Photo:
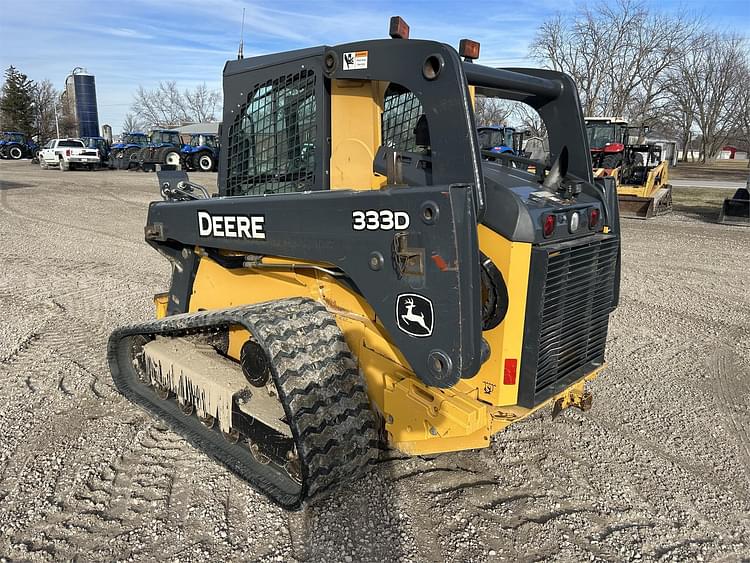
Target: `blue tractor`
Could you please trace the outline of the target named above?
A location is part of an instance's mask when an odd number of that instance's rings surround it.
[[[0,141],[0,158],[4,158],[14,160],[18,160],[22,158],[33,158],[38,150],[38,146],[22,132],[3,132]]]
[[[156,169],[156,165],[173,167],[173,169],[177,169],[180,165],[181,161],[181,152],[182,144],[179,132],[175,130],[162,129],[156,128],[151,130],[149,137],[149,143],[138,151],[137,161],[140,168],[145,171],[152,171]]]
[[[108,164],[110,153],[110,146],[107,140],[102,137],[82,137],[81,139],[87,148],[93,148],[98,149],[100,158],[100,167],[106,167]]]
[[[109,168],[120,169],[128,169],[138,165],[138,161],[137,156],[140,149],[147,145],[149,141],[148,137],[145,133],[139,132],[128,132],[122,134],[121,141],[112,145],[110,149],[108,163],[109,161]]]
[[[191,135],[189,144],[183,145],[181,153],[182,168],[189,171],[197,170],[204,172],[216,171],[217,167],[219,155],[219,139],[217,135],[206,133],[196,133]]]
[[[516,155],[521,147],[517,147],[515,142],[515,128],[507,126],[485,126],[477,129],[480,148],[498,154],[507,154]]]

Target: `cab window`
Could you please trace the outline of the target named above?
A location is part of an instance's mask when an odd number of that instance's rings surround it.
[[[382,145],[393,149],[398,152],[429,152],[429,142],[425,140],[429,135],[419,134],[421,130],[426,131],[427,123],[420,100],[413,92],[395,83],[391,83],[385,92],[382,117],[381,121]]]
[[[227,191],[229,195],[288,193],[313,189],[316,184],[315,171],[316,138],[317,130],[317,110],[315,91],[316,75],[312,70],[306,69],[297,73],[287,75],[256,85],[230,127],[228,138]]]

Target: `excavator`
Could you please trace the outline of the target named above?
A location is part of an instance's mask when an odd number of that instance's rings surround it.
[[[224,105],[217,193],[192,182],[184,171],[159,171],[160,200],[149,204],[144,240],[172,265],[169,290],[154,296],[156,319],[115,329],[108,342],[108,362],[115,385],[122,394],[286,509],[299,509],[367,472],[387,447],[415,456],[487,448],[494,434],[541,409],[591,408],[592,395],[585,385],[604,370],[609,317],[619,302],[620,226],[614,180],[594,179],[582,113],[574,81],[563,73],[538,69],[496,69],[477,63],[480,45],[466,38],[456,48],[436,41],[410,39],[407,22],[394,16],[387,38],[311,48],[228,61],[224,69]],[[472,102],[479,95],[524,102],[539,112],[549,132],[550,163],[480,149]]]

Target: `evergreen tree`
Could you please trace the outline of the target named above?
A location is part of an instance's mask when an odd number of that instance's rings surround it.
[[[34,101],[34,82],[21,72],[11,65],[5,72],[5,81],[0,94],[0,113],[2,117],[1,121],[5,130],[22,132],[30,136],[34,133],[35,116]]]

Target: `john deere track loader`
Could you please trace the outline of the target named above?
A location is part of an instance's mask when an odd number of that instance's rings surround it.
[[[563,73],[530,69],[495,69],[476,64],[479,45],[464,39],[459,50],[434,41],[410,40],[403,20],[393,19],[390,39],[318,47],[227,62],[224,71],[224,110],[217,196],[211,197],[182,172],[159,173],[163,200],[149,205],[145,240],[172,263],[170,291],[156,296],[156,320],[115,330],[109,341],[109,363],[116,386],[124,394],[288,509],[366,471],[384,444],[412,455],[485,448],[494,434],[543,406],[588,408],[591,398],[583,385],[603,369],[609,315],[618,302],[620,235],[615,187],[611,178],[594,181],[583,119],[574,82]],[[553,165],[480,150],[473,113],[474,95],[518,100],[534,106],[546,123]]]

